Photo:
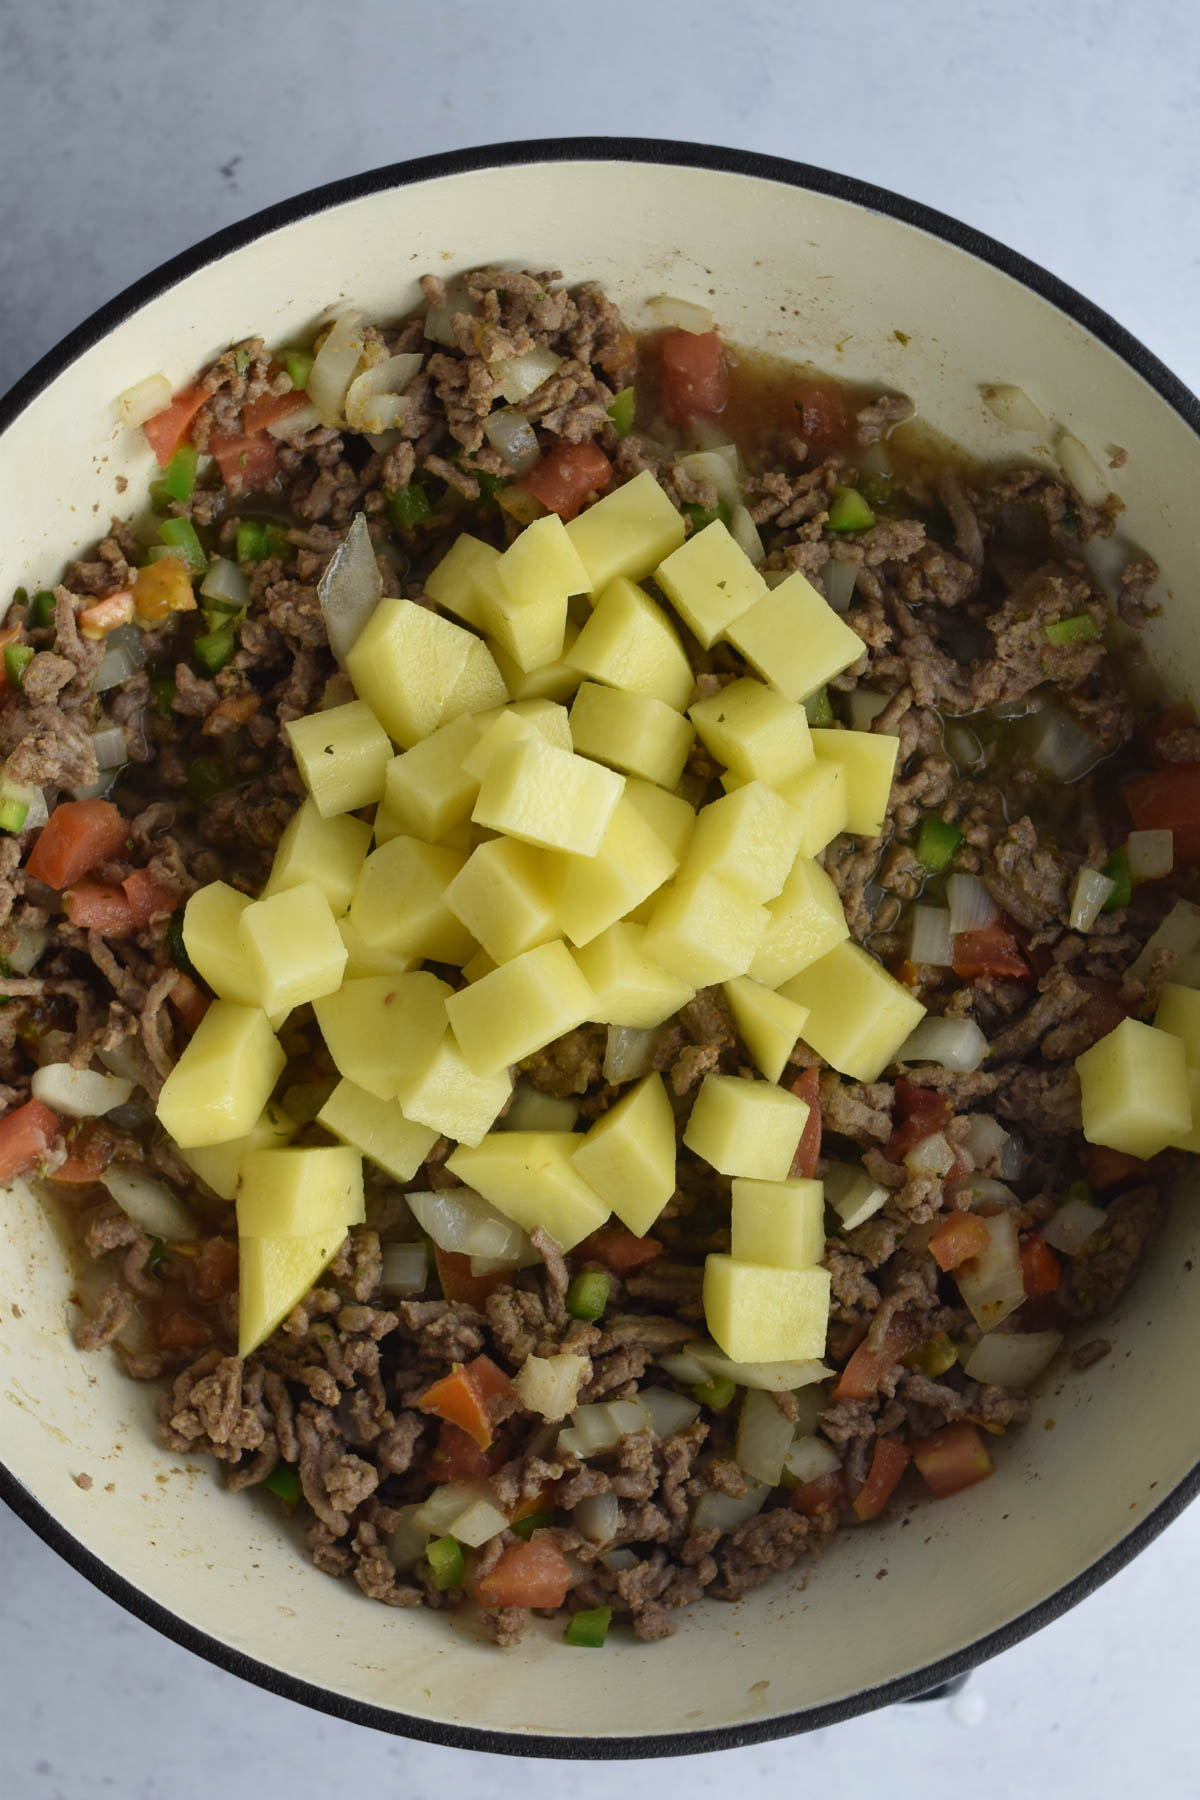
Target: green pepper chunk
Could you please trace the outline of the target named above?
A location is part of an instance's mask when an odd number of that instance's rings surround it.
[[[718,500],[716,508],[705,508],[695,503],[685,503],[682,508],[683,515],[691,522],[693,534],[714,522],[728,523],[730,516],[730,508],[724,500]]]
[[[170,717],[172,710],[172,704],[177,690],[174,675],[168,671],[158,670],[150,673],[149,680],[154,710],[157,716],[164,719]]]
[[[902,1359],[905,1366],[934,1379],[952,1368],[957,1360],[957,1352],[954,1344],[946,1332],[939,1332],[922,1345]]]
[[[310,350],[290,349],[283,352],[283,363],[294,390],[299,391],[306,390],[315,359],[314,355]]]
[[[23,829],[28,811],[28,803],[10,799],[0,802],[0,831],[15,835]]]
[[[1070,1183],[1067,1191],[1068,1197],[1081,1200],[1091,1204],[1096,1204],[1096,1196],[1090,1183],[1083,1179],[1076,1179]]]
[[[594,1321],[602,1315],[608,1303],[611,1291],[611,1279],[605,1271],[583,1271],[574,1276],[569,1285],[566,1296],[566,1310],[571,1317],[585,1321]]]
[[[233,354],[234,367],[238,374],[244,374],[250,365],[251,357],[251,351],[246,345],[235,347]]]
[[[828,530],[836,532],[854,532],[866,530],[875,524],[875,516],[863,495],[856,488],[845,486],[834,486],[827,519]]]
[[[635,387],[629,386],[617,393],[607,409],[607,415],[619,438],[625,439],[633,429],[636,403]]]
[[[466,1564],[462,1549],[457,1540],[449,1535],[430,1542],[425,1553],[433,1586],[440,1591],[462,1586],[466,1578]]]
[[[55,597],[51,590],[39,590],[33,597],[29,605],[28,616],[28,624],[31,629],[47,629],[54,623]]]
[[[182,917],[177,912],[168,922],[166,935],[168,954],[175,967],[193,979],[199,980],[198,973],[187,952],[184,936]]]
[[[487,501],[494,501],[497,494],[505,489],[509,484],[510,478],[487,471],[476,469],[470,471],[478,481],[481,498]]]
[[[29,594],[27,589],[23,585],[19,585],[14,589],[13,596],[13,604],[19,606],[27,606],[29,603]]]
[[[238,525],[236,535],[236,556],[239,566],[263,560],[267,555],[265,523],[257,521],[241,521]]]
[[[190,499],[195,487],[199,452],[193,445],[183,445],[174,452],[167,464],[160,482],[169,498],[182,503]]]
[[[514,1534],[528,1541],[536,1531],[553,1526],[554,1516],[551,1511],[539,1511],[527,1515],[510,1526]]]
[[[707,1383],[697,1384],[691,1390],[694,1398],[702,1405],[716,1411],[723,1411],[730,1405],[736,1394],[736,1384],[727,1376],[713,1375]]]
[[[289,1506],[295,1506],[303,1497],[300,1479],[296,1471],[287,1465],[279,1465],[265,1480],[264,1485]]]
[[[606,1604],[597,1607],[576,1612],[568,1622],[564,1632],[564,1642],[575,1647],[599,1648],[604,1646],[612,1615],[612,1608]]]
[[[857,481],[857,488],[870,507],[874,509],[887,504],[891,500],[892,488],[892,480],[890,476],[866,474],[859,474]]]
[[[196,638],[193,647],[193,654],[196,662],[209,677],[215,675],[228,663],[236,648],[236,641],[233,631],[226,625]]]
[[[207,558],[191,521],[185,517],[174,517],[163,521],[159,535],[164,545],[181,554],[192,575],[202,575],[207,567]]]
[[[4,646],[4,672],[10,686],[19,689],[23,686],[24,672],[36,653],[33,647],[13,642]]]
[[[834,715],[827,687],[822,686],[803,703],[806,714],[810,725],[819,728],[831,727],[834,723]]]
[[[267,557],[274,557],[282,560],[291,553],[293,547],[290,541],[287,527],[276,523],[268,522],[265,527],[265,547]]]
[[[1101,628],[1092,614],[1085,612],[1048,624],[1045,628],[1046,639],[1053,646],[1060,647],[1096,641],[1101,637]]]
[[[947,867],[963,841],[963,833],[958,827],[932,814],[926,816],[922,821],[916,848],[917,857],[924,866],[934,872],[940,872]]]
[[[1116,911],[1129,905],[1132,894],[1132,879],[1127,848],[1121,847],[1110,856],[1101,873],[1114,883],[1114,889],[1102,906],[1101,911],[1107,913]]]
[[[186,775],[186,783],[190,793],[199,803],[204,804],[223,792],[227,784],[224,767],[214,758],[198,758],[190,765]]]
[[[431,516],[432,508],[426,489],[421,483],[413,482],[404,487],[386,492],[386,501],[391,522],[398,530],[410,530],[424,522]]]

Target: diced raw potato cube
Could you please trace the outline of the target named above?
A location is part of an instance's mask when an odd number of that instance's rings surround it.
[[[224,882],[212,882],[190,895],[184,910],[183,935],[185,948],[195,968],[220,999],[246,1006],[258,1006],[256,977],[249,964],[239,936],[241,914],[254,902]]]
[[[541,697],[564,702],[577,688],[583,676],[566,659],[578,635],[578,629],[568,617],[564,638],[563,657],[528,671],[522,669],[494,639],[489,639],[488,644],[511,698],[517,700]]]
[[[703,1295],[708,1331],[727,1356],[739,1362],[803,1361],[821,1358],[825,1348],[829,1313],[830,1273],[823,1269],[785,1270],[736,1260],[729,1256],[711,1254],[706,1258]]]
[[[760,781],[752,781],[699,810],[688,854],[687,873],[708,873],[743,889],[753,900],[766,901],[778,896],[796,860],[803,823],[798,813],[780,795]]]
[[[441,724],[447,698],[464,672],[472,644],[477,641],[469,631],[408,599],[385,598],[381,600],[346,657],[346,667],[357,691],[395,742],[408,749]]]
[[[246,1238],[239,1243],[239,1275],[238,1294],[239,1336],[238,1355],[244,1358],[265,1341],[312,1286],[339,1249],[347,1233],[335,1227],[304,1237],[280,1238]]]
[[[436,1142],[438,1134],[433,1128],[408,1120],[397,1101],[382,1099],[351,1081],[342,1079],[317,1115],[317,1123],[402,1183],[411,1180]]]
[[[237,1195],[238,1228],[240,1236],[294,1238],[324,1231],[337,1231],[365,1221],[362,1157],[353,1147],[254,1148],[243,1159]]]
[[[447,1030],[445,1000],[452,991],[449,985],[425,970],[401,975],[369,977],[344,981],[339,991],[315,1003],[316,1019],[338,1072],[380,1099],[392,1099],[401,1084],[431,1062]]]
[[[675,1190],[676,1149],[674,1113],[661,1074],[651,1071],[596,1121],[574,1150],[574,1165],[603,1201],[636,1236],[647,1234]]]
[[[157,1115],[166,1132],[184,1149],[223,1143],[246,1136],[260,1115],[287,1060],[263,1010],[218,1000],[213,1002],[163,1085],[157,1104]]]
[[[762,1074],[771,1082],[779,1082],[807,1019],[807,1009],[747,975],[725,982],[724,988],[738,1031]]]
[[[583,757],[562,750],[538,737],[519,741],[498,752],[492,762],[472,813],[474,822],[534,844],[594,857],[623,790],[624,777]]]
[[[576,947],[588,943],[662,887],[674,875],[677,863],[645,816],[622,795],[594,858],[545,852],[546,889],[553,914],[561,930]]]
[[[370,846],[371,825],[346,813],[324,819],[312,800],[307,798],[292,816],[278,844],[267,883],[259,899],[314,881],[323,891],[336,918],[347,912],[357,877]]]
[[[650,574],[672,550],[684,542],[685,522],[650,471],[646,470],[608,494],[569,523],[566,530],[588,573],[592,591],[599,593],[620,576],[637,582]]]
[[[703,742],[718,760],[747,779],[757,779],[776,789],[810,765],[814,755],[809,724],[803,708],[752,677],[743,677],[687,709]]]
[[[767,592],[764,579],[722,522],[717,519],[695,534],[657,566],[654,579],[705,649],[722,636],[749,607]]]
[[[766,908],[750,899],[744,892],[712,876],[677,880],[656,902],[645,931],[644,950],[651,959],[697,989],[747,972],[769,923]]]
[[[1146,1160],[1191,1133],[1193,1123],[1184,1039],[1165,1030],[1128,1018],[1075,1060],[1081,1088],[1084,1137],[1090,1142],[1106,1146]]]
[[[343,974],[343,981],[370,976],[402,974],[415,969],[422,959],[415,952],[397,952],[367,944],[349,918],[345,917],[337,921],[338,930],[347,951],[347,960]]]
[[[859,1081],[874,1081],[891,1062],[925,1013],[924,1007],[871,956],[855,944],[843,941],[782,985],[785,995],[810,1009],[803,1040],[839,1072]]]
[[[782,583],[764,594],[728,628],[728,639],[771,685],[793,700],[801,702],[863,655],[865,644],[834,610],[799,571],[795,571]]]
[[[459,1146],[447,1160],[446,1167],[527,1232],[541,1226],[567,1252],[609,1218],[609,1208],[578,1171],[571,1156],[582,1140],[577,1134],[546,1131],[492,1132],[474,1147]]]
[[[468,963],[464,964],[462,971],[464,978],[469,982],[477,981],[493,970],[498,966],[496,959],[490,956],[485,949],[480,948]]]
[[[528,950],[447,999],[446,1010],[467,1067],[486,1077],[509,1067],[590,1018],[595,998],[565,944],[559,940]]]
[[[465,863],[464,854],[404,836],[391,839],[366,858],[356,886],[349,917],[367,944],[394,951],[417,953],[423,958],[462,965],[476,949],[474,939],[445,903],[445,890]]]
[[[807,1103],[789,1091],[769,1083],[749,1081],[741,1077],[708,1074],[702,1082],[682,1141],[720,1173],[776,1182],[787,1178],[810,1111]]]
[[[802,856],[815,857],[838,835],[848,829],[849,816],[848,803],[849,786],[846,769],[841,763],[816,759],[804,771],[780,784],[779,791],[800,816],[801,834],[798,850]]]
[[[653,783],[627,776],[624,797],[653,828],[677,862],[683,861],[694,831],[696,816],[695,810],[687,800]]]
[[[819,728],[812,731],[813,747],[819,760],[826,760],[842,765],[846,775],[847,831],[874,837],[883,830],[899,748],[899,738],[890,734]]]
[[[467,857],[476,846],[473,826],[469,818],[460,821],[439,839],[440,846]]]
[[[1191,1129],[1172,1142],[1171,1147],[1189,1152],[1191,1154],[1200,1154],[1200,1069],[1189,1067],[1187,1072],[1192,1119]]]
[[[620,576],[599,593],[591,616],[565,659],[583,675],[616,688],[653,697],[682,712],[695,686],[695,677],[673,621],[640,587]]]
[[[664,1022],[695,996],[693,986],[649,959],[644,953],[645,927],[624,920],[613,925],[576,952],[577,963],[596,996],[592,1018],[597,1022],[647,1030]]]
[[[731,1205],[731,1255],[737,1261],[786,1269],[805,1269],[820,1263],[825,1248],[823,1183],[813,1179],[791,1178],[775,1182],[737,1178],[732,1182]]]
[[[477,1145],[490,1130],[510,1097],[512,1081],[507,1067],[487,1076],[476,1075],[468,1066],[452,1033],[446,1033],[426,1065],[401,1081],[396,1094],[407,1118],[428,1126],[462,1145]]]
[[[503,705],[509,696],[507,686],[491,651],[481,638],[471,637],[463,670],[447,695],[440,717],[442,723],[453,722],[457,717],[474,715],[491,707]]]
[[[808,858],[798,856],[780,894],[768,904],[768,923],[749,970],[753,978],[769,987],[777,988],[850,935],[836,886],[821,865]]]
[[[1200,991],[1173,983],[1167,983],[1162,988],[1153,1023],[1155,1027],[1180,1038],[1184,1042],[1186,1062],[1190,1068],[1200,1069]]]
[[[347,953],[325,893],[314,879],[276,893],[247,907],[239,919],[239,935],[248,965],[256,981],[260,1005],[272,1017],[336,991],[342,980]]]
[[[476,743],[464,758],[463,769],[477,784],[481,784],[497,752],[507,745],[536,735],[569,753],[573,747],[570,725],[566,709],[553,701],[537,700],[506,706],[485,725]]]
[[[454,541],[447,553],[425,579],[423,584],[425,593],[438,604],[454,614],[466,624],[482,632],[485,628],[485,610],[481,602],[480,583],[486,584],[493,575],[501,553],[490,545],[466,533],[462,533]]]
[[[682,773],[695,732],[688,720],[662,700],[586,681],[577,692],[570,714],[571,733],[577,751],[629,774],[673,789]]]
[[[323,819],[379,802],[383,795],[386,768],[393,754],[387,734],[368,704],[361,699],[292,720],[284,726],[302,779]]]
[[[385,778],[384,803],[393,827],[386,836],[409,835],[437,844],[457,823],[468,818],[478,792],[478,782],[464,771],[464,760],[478,740],[479,728],[475,717],[466,714],[440,727],[423,740],[389,762]],[[376,820],[377,841],[386,841]]]
[[[563,658],[568,597],[590,591],[590,580],[558,516],[553,514],[529,524],[505,551],[480,589],[487,632],[523,670],[532,670]]]
[[[473,850],[444,893],[447,905],[495,963],[502,963],[561,934],[553,906],[545,852],[512,838],[496,837]]]
[[[269,1102],[246,1136],[220,1144],[181,1150],[182,1159],[216,1195],[227,1201],[235,1200],[242,1157],[251,1149],[281,1147],[288,1144],[298,1129],[297,1123],[274,1102]]]
[[[578,1103],[573,1099],[544,1093],[523,1078],[517,1082],[512,1102],[500,1123],[500,1129],[535,1131],[574,1132],[578,1116]]]

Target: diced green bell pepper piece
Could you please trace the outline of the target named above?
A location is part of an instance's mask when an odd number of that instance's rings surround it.
[[[804,708],[810,725],[819,728],[833,727],[835,721],[832,707],[827,688],[822,686],[804,702]]]
[[[574,1276],[569,1285],[566,1296],[566,1310],[571,1317],[585,1321],[594,1321],[602,1315],[608,1303],[611,1291],[610,1275],[603,1271],[583,1271]]]
[[[315,358],[312,352],[304,350],[286,350],[283,354],[284,366],[294,390],[299,391],[306,390]]]
[[[604,1646],[612,1615],[612,1608],[606,1604],[591,1609],[581,1610],[572,1616],[564,1631],[564,1642],[575,1647],[599,1648]]]
[[[265,524],[259,521],[243,521],[238,524],[236,535],[236,557],[239,565],[265,560],[267,553]]]
[[[198,973],[187,952],[184,940],[182,917],[177,912],[168,922],[166,936],[168,952],[174,966],[194,980],[200,980]],[[191,783],[189,775],[189,788]]]
[[[863,495],[855,488],[844,486],[835,486],[832,493],[827,522],[829,530],[836,532],[855,532],[868,529],[875,524],[875,516]]]
[[[466,1566],[464,1554],[457,1540],[449,1535],[431,1542],[427,1547],[426,1554],[431,1581],[440,1592],[464,1585],[466,1577]]]
[[[37,592],[29,604],[28,622],[31,629],[47,629],[54,623],[55,597],[52,591],[43,589]]]
[[[207,675],[214,676],[229,662],[236,648],[236,641],[233,631],[226,625],[196,638],[193,647],[194,659]]]
[[[186,784],[194,799],[203,805],[225,790],[227,783],[225,771],[221,763],[214,758],[198,758],[190,766],[186,775]]]
[[[607,415],[620,438],[626,438],[633,428],[636,403],[636,394],[633,386],[629,386],[617,393],[607,409]]]
[[[956,1346],[945,1332],[940,1332],[903,1358],[904,1365],[931,1378],[935,1378],[953,1367],[957,1359]]]
[[[17,689],[23,686],[24,672],[36,653],[33,647],[13,642],[4,646],[4,672],[9,685]]]
[[[726,1409],[734,1399],[736,1392],[736,1386],[732,1379],[726,1376],[715,1375],[706,1383],[698,1384],[692,1387],[692,1395],[700,1404],[718,1412]]]
[[[693,534],[714,522],[719,521],[727,525],[730,517],[730,510],[725,500],[718,500],[716,508],[706,508],[694,503],[685,503],[682,507],[683,514],[691,522]]]
[[[295,1506],[303,1497],[300,1479],[296,1471],[287,1465],[279,1465],[265,1480],[264,1485],[289,1506]]]
[[[1096,641],[1101,637],[1101,628],[1091,613],[1086,612],[1047,624],[1045,631],[1046,639],[1053,646],[1060,647]]]
[[[183,445],[173,453],[165,468],[161,481],[169,498],[182,503],[190,498],[195,488],[199,451],[192,445]]]
[[[963,833],[958,827],[934,815],[927,815],[922,821],[916,849],[917,857],[924,866],[934,872],[940,872],[948,866],[963,841]]]
[[[510,1526],[514,1534],[528,1541],[536,1531],[553,1526],[554,1516],[551,1511],[539,1511],[527,1515]]]
[[[193,576],[203,575],[207,567],[207,558],[190,519],[183,517],[174,517],[163,521],[159,534],[163,544],[172,550],[181,554]]]
[[[389,515],[394,526],[401,530],[411,530],[431,517],[432,508],[427,491],[421,483],[413,482],[404,487],[387,492],[386,499]]]
[[[29,806],[24,802],[13,800],[0,801],[0,831],[15,835],[23,829]]]
[[[1127,848],[1121,847],[1111,854],[1102,872],[1106,877],[1114,882],[1114,889],[1101,908],[1102,913],[1114,912],[1129,905],[1132,894],[1132,879]]]

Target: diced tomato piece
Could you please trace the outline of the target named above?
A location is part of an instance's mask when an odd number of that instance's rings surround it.
[[[681,330],[666,332],[661,345],[663,412],[676,424],[683,425],[696,416],[714,417],[724,409],[729,397],[729,374],[722,343],[716,332],[696,334]]]
[[[214,1302],[235,1291],[238,1284],[238,1246],[235,1240],[219,1236],[215,1236],[203,1242],[197,1255],[184,1262],[185,1278],[188,1289],[194,1299],[206,1302]]]
[[[860,1521],[866,1522],[875,1518],[880,1514],[899,1482],[913,1454],[907,1446],[893,1439],[879,1438],[876,1442],[872,1459],[865,1481],[852,1502],[853,1510]]]
[[[174,397],[168,406],[145,422],[143,429],[160,466],[165,467],[176,450],[186,439],[193,419],[209,396],[198,384],[182,390]]]
[[[1129,1184],[1149,1177],[1156,1159],[1146,1161],[1105,1146],[1085,1144],[1080,1152],[1080,1162],[1087,1180],[1096,1188],[1103,1189]]]
[[[487,1451],[492,1443],[494,1423],[504,1408],[496,1403],[508,1400],[514,1391],[508,1377],[487,1356],[479,1356],[469,1364],[456,1366],[449,1375],[434,1383],[417,1402],[418,1409],[433,1414],[458,1426],[473,1440],[481,1451]]]
[[[833,1393],[834,1401],[853,1399],[864,1400],[873,1397],[884,1377],[903,1357],[919,1346],[922,1339],[921,1329],[906,1313],[896,1313],[889,1321],[880,1344],[874,1347],[866,1338],[856,1349],[842,1371]]]
[[[231,492],[255,491],[267,487],[275,478],[278,466],[275,444],[269,437],[214,435],[210,440],[209,447],[219,466],[223,482]]]
[[[461,1302],[481,1309],[490,1295],[509,1280],[511,1276],[504,1270],[494,1271],[486,1275],[476,1276],[471,1271],[471,1258],[466,1255],[444,1251],[435,1246],[434,1251],[435,1262],[444,1297],[450,1302]]]
[[[953,970],[962,980],[983,975],[1025,982],[1032,980],[1032,971],[1012,931],[1000,920],[980,929],[956,934],[953,941]]]
[[[66,916],[73,926],[95,931],[106,937],[122,937],[130,935],[136,928],[133,909],[123,888],[114,884],[83,882],[69,889],[65,896]]]
[[[935,1497],[948,1497],[982,1481],[995,1472],[992,1459],[976,1426],[968,1421],[958,1421],[912,1444],[912,1459]]]
[[[895,1120],[892,1134],[885,1148],[885,1154],[890,1161],[901,1164],[912,1149],[927,1137],[945,1130],[953,1115],[950,1100],[936,1090],[922,1087],[900,1077],[895,1084]]]
[[[486,1451],[481,1450],[472,1437],[459,1426],[447,1420],[442,1420],[437,1445],[430,1458],[430,1472],[436,1482],[486,1480],[496,1473],[506,1459],[507,1451],[503,1444],[495,1443]]]
[[[164,1349],[194,1350],[203,1349],[213,1341],[214,1333],[208,1322],[185,1310],[177,1308],[163,1313],[152,1324],[152,1334],[158,1347]]]
[[[982,1254],[990,1245],[990,1236],[985,1220],[977,1214],[957,1210],[940,1221],[929,1242],[930,1253],[943,1271],[950,1271],[969,1259]]]
[[[518,1500],[510,1514],[510,1523],[514,1524],[534,1514],[553,1510],[554,1503],[553,1494],[553,1484],[546,1484],[530,1495]]]
[[[31,1170],[46,1153],[59,1130],[59,1118],[40,1101],[32,1099],[0,1119],[0,1186],[6,1185],[17,1177]]]
[[[177,909],[180,897],[175,890],[155,877],[149,870],[142,869],[133,871],[121,884],[129,904],[137,929],[145,929],[153,920],[167,917]]]
[[[1020,1239],[1019,1256],[1025,1292],[1029,1297],[1038,1297],[1054,1293],[1058,1289],[1061,1276],[1061,1267],[1057,1257],[1040,1233],[1031,1233]]]
[[[819,1089],[819,1071],[814,1067],[801,1072],[788,1083],[790,1091],[809,1105],[809,1114],[794,1154],[790,1170],[791,1177],[811,1178],[815,1176],[822,1141],[822,1118]]]
[[[115,854],[125,843],[129,828],[114,804],[104,799],[62,802],[56,806],[33,848],[26,866],[29,875],[55,889],[62,890],[76,882],[98,863]]]
[[[637,1237],[633,1233],[616,1226],[599,1229],[581,1242],[574,1253],[579,1260],[592,1260],[600,1263],[618,1275],[623,1275],[634,1272],[662,1254],[663,1244],[650,1237]]]
[[[256,436],[309,402],[304,392],[293,391],[282,395],[266,395],[245,405],[242,412],[243,431],[248,436]]]
[[[611,482],[612,464],[599,446],[589,443],[573,444],[565,442],[557,445],[522,478],[522,485],[547,508],[565,520],[575,518],[587,498],[605,491]]]
[[[798,1483],[791,1491],[789,1503],[792,1508],[811,1518],[840,1510],[846,1503],[845,1479],[842,1470],[836,1469],[811,1481]]]
[[[1089,994],[1089,999],[1074,1016],[1073,1025],[1085,1027],[1093,1043],[1109,1034],[1128,1016],[1128,1010],[1121,1001],[1119,983],[1098,977],[1075,974],[1072,979]]]
[[[91,1119],[70,1130],[67,1137],[68,1158],[52,1172],[50,1179],[56,1182],[77,1185],[96,1183],[112,1158],[114,1150],[114,1139],[110,1128],[101,1120]]]
[[[850,423],[845,390],[835,381],[814,379],[799,383],[794,390],[793,397],[798,432],[813,453],[821,454],[831,449],[847,447],[850,437]]]
[[[79,633],[89,641],[99,642],[117,628],[130,622],[134,616],[135,604],[133,591],[121,590],[93,603],[78,614]]]
[[[209,998],[192,979],[180,971],[168,996],[169,1001],[188,1030],[194,1032],[204,1017],[210,1004]]]
[[[1129,783],[1124,790],[1124,799],[1134,825],[1138,830],[1169,829],[1173,832],[1174,865],[1200,861],[1200,764],[1170,764]]]
[[[493,1608],[508,1606],[558,1608],[563,1604],[569,1586],[571,1573],[567,1560],[553,1539],[546,1532],[538,1532],[528,1541],[507,1546],[490,1572],[469,1585],[472,1596],[482,1607]]]
[[[486,1404],[498,1400],[511,1401],[515,1392],[510,1378],[487,1355],[478,1355],[465,1367]]]

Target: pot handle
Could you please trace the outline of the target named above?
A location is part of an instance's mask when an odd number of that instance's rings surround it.
[[[910,1698],[906,1703],[911,1704],[947,1699],[961,1691],[970,1679],[969,1672],[952,1678],[948,1681]]]

